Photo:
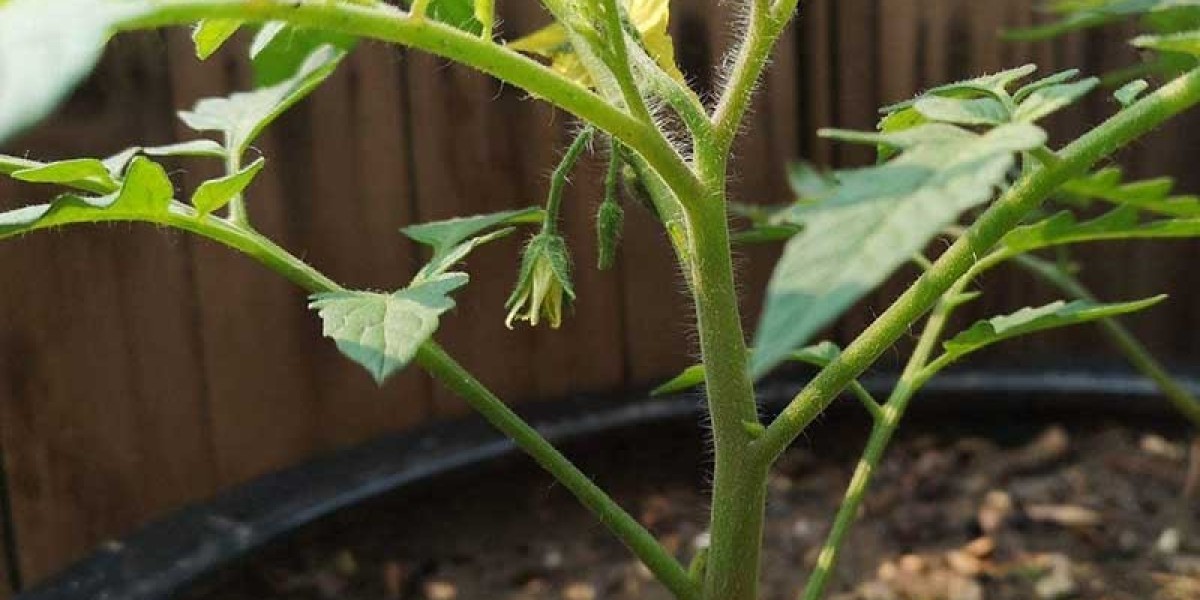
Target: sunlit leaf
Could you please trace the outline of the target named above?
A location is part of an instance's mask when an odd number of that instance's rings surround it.
[[[105,166],[114,177],[120,177],[125,168],[134,157],[140,154],[157,157],[178,157],[185,156],[198,157],[225,158],[225,148],[215,141],[206,139],[200,139],[168,145],[146,147],[138,146],[128,148],[102,160]]]
[[[242,21],[235,19],[209,19],[197,23],[192,33],[192,37],[197,57],[201,60],[205,60],[218,50],[227,40],[235,34],[242,24]]]
[[[1074,103],[1099,85],[1100,80],[1093,77],[1070,83],[1057,83],[1039,88],[1027,95],[1012,114],[1012,121],[1034,123]]]
[[[0,213],[0,239],[32,231],[70,224],[110,221],[140,221],[161,222],[172,204],[173,187],[162,167],[146,158],[138,157],[132,163],[119,191],[104,196],[90,197],[73,194],[62,195],[49,204],[35,205]]]
[[[133,17],[148,9],[143,2],[116,2],[101,0],[11,0],[0,6],[0,144],[44,117],[57,106],[82,78],[90,72],[100,55],[116,24],[124,19]]]
[[[12,172],[11,178],[25,182],[54,184],[83,189],[111,190],[118,186],[103,162],[98,159],[73,159],[41,164],[36,166]]]
[[[1134,46],[1165,52],[1177,52],[1200,57],[1200,30],[1164,35],[1151,35],[1141,36],[1131,41]]]
[[[1059,189],[1059,193],[1069,197],[1087,200],[1097,199],[1112,203],[1132,206],[1145,211],[1176,217],[1200,217],[1200,197],[1191,195],[1171,196],[1174,181],[1165,177],[1130,182],[1126,182],[1120,169],[1116,168],[1106,168],[1086,176],[1070,180]]]
[[[312,53],[326,45],[348,52],[353,48],[357,40],[352,36],[318,29],[294,27],[280,22],[270,22],[261,27],[252,41],[250,52],[256,85],[262,87],[276,85],[293,77]]]
[[[1134,103],[1142,93],[1149,88],[1149,83],[1143,79],[1136,79],[1125,84],[1113,93],[1114,98],[1123,106],[1127,107]]]
[[[963,99],[938,96],[934,95],[921,98],[914,105],[915,110],[928,120],[961,125],[998,125],[1006,122],[1010,119],[1009,112],[1001,102],[991,97]]]
[[[1200,0],[1098,0],[1081,2],[1077,0],[1060,0],[1051,3],[1051,10],[1064,16],[1060,20],[1027,28],[1016,29],[1006,32],[1006,37],[1015,40],[1040,40],[1059,36],[1069,32],[1105,25],[1123,19],[1139,15],[1152,15],[1194,10],[1200,6]]]
[[[1005,235],[1000,243],[1007,253],[1016,254],[1054,246],[1086,242],[1131,239],[1162,239],[1195,237],[1200,236],[1200,218],[1161,219],[1144,221],[1139,210],[1126,204],[1096,218],[1080,222],[1072,212],[1065,211],[1033,224],[1017,228]]]
[[[1041,146],[1046,136],[1037,126],[1022,124],[1003,125],[981,135],[947,125],[931,124],[891,134],[838,135],[865,143],[884,143],[904,150],[897,158],[882,165],[838,173],[839,187],[824,203],[799,211],[797,217],[806,228],[788,242],[768,286],[766,303],[757,330],[752,366],[755,377],[763,376],[793,349],[804,344],[928,244],[943,228],[957,220],[961,213],[990,199],[1016,161],[1013,153]]]
[[[1165,294],[1142,300],[1123,303],[1105,304],[1086,301],[1063,302],[1059,301],[1036,308],[1026,307],[1014,313],[976,322],[973,326],[944,342],[945,360],[954,361],[991,345],[1016,337],[1139,311],[1159,303],[1165,299]]]
[[[478,246],[508,234],[512,231],[511,225],[537,223],[541,221],[543,213],[542,209],[534,207],[490,214],[458,218],[409,226],[400,231],[408,237],[433,249],[433,255],[429,262],[420,270],[414,281],[434,278],[446,272],[463,260]],[[485,235],[483,233],[497,228],[501,228]]]
[[[190,127],[198,131],[220,131],[225,137],[225,147],[240,157],[266,127],[285,111],[305,97],[331,74],[345,54],[342,50],[329,46],[322,46],[307,57],[293,76],[280,83],[248,92],[240,92],[224,98],[212,98],[200,100],[191,111],[181,112],[179,116]]]
[[[191,202],[199,215],[206,215],[223,207],[246,189],[265,165],[265,159],[259,159],[235,173],[222,177],[206,181],[199,186],[192,196]]]
[[[465,273],[450,273],[439,278],[414,285],[391,294],[354,291],[333,292],[314,295],[310,307],[318,312],[323,322],[323,334],[334,340],[342,353],[368,370],[374,379],[381,384],[392,374],[410,362],[418,350],[435,332],[441,315],[456,305],[448,294],[469,282]]]

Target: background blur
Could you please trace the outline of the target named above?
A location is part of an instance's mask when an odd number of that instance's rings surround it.
[[[182,234],[121,225],[35,235],[0,245],[0,445],[7,482],[8,544],[27,584],[54,572],[103,541],[170,509],[308,456],[463,411],[458,402],[418,373],[409,371],[379,389],[324,338],[301,292],[246,258]],[[406,282],[422,256],[396,230],[404,224],[541,203],[548,173],[570,133],[571,121],[512,88],[422,55],[365,43],[312,98],[285,116],[258,145],[269,164],[250,192],[252,214],[258,227],[345,285],[392,290]],[[807,0],[799,22],[783,40],[737,153],[734,195],[743,202],[774,203],[789,200],[784,167],[799,156],[826,165],[862,164],[872,158],[860,149],[834,148],[813,136],[819,126],[872,128],[877,107],[940,83],[1033,61],[1046,70],[1077,66],[1090,75],[1140,60],[1119,28],[1040,45],[1001,42],[998,30],[1035,21],[1035,0]],[[520,235],[490,246],[470,259],[471,281],[437,338],[506,400],[514,403],[646,387],[689,363],[695,351],[689,336],[690,313],[667,247],[646,213],[632,208],[620,262],[614,272],[596,272],[591,229],[602,166],[591,162],[568,190],[565,228],[574,245],[580,301],[560,331],[503,328],[503,304],[515,277]],[[235,44],[204,64],[196,61],[186,30],[116,39],[98,73],[53,120],[2,151],[43,159],[109,154],[132,144],[164,144],[190,135],[172,114],[206,95],[223,95],[248,83],[243,44]],[[1127,299],[1167,291],[1172,301],[1130,321],[1171,364],[1186,365],[1200,355],[1196,337],[1200,295],[1193,269],[1197,242],[1112,245],[1088,249],[1084,276],[1104,299]],[[672,20],[681,66],[707,93],[727,42],[727,8],[709,0],[673,0]],[[1200,120],[1193,114],[1122,155],[1121,162],[1138,175],[1174,174],[1185,192],[1200,191]],[[1103,358],[1107,348],[1089,329],[1013,344],[985,359],[1006,364],[1046,359],[1057,363]],[[1015,272],[992,275],[972,317],[1051,298],[1049,292]],[[751,329],[777,247],[741,250],[746,314]],[[1103,91],[1051,123],[1058,141],[1113,112],[1116,103]],[[829,333],[846,342],[913,276],[907,271]],[[536,1],[503,4],[504,32],[510,38],[545,23]],[[38,200],[37,191],[0,180],[0,209]],[[209,164],[176,162],[176,183],[187,190],[212,173]]]

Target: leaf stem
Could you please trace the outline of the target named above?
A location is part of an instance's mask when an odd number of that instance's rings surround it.
[[[932,268],[924,273],[835,360],[818,374],[790,403],[755,444],[755,449],[763,461],[773,461],[850,382],[864,371],[951,287],[986,252],[1064,182],[1084,172],[1099,160],[1155,128],[1168,119],[1200,102],[1200,68],[1185,74],[1121,111],[1062,150],[1059,162],[1036,170],[1024,177],[978,218],[963,237],[954,242],[937,260]]]
[[[613,76],[616,80],[628,109],[636,118],[649,123],[652,119],[639,89],[634,79],[626,43],[626,36],[622,23],[622,17],[617,0],[600,0],[605,19],[605,31],[609,49],[605,54],[611,57],[607,62]]]
[[[639,557],[663,584],[680,600],[699,600],[699,590],[682,566],[664,549],[650,533],[537,432],[456,362],[434,340],[428,340],[418,351],[416,362],[436,379],[460,395],[487,420],[511,439],[569,490]],[[95,221],[138,221],[164,225],[187,231],[212,240],[250,257],[310,293],[342,291],[343,287],[327,276],[257,232],[239,227],[227,220],[212,216],[200,216],[189,206],[173,200],[168,211],[152,219],[143,214],[105,213],[96,216]]]
[[[1176,380],[1169,373],[1127,327],[1114,318],[1106,318],[1098,321],[1098,325],[1108,338],[1124,355],[1131,365],[1154,383],[1170,403],[1192,423],[1193,427],[1200,429],[1200,401]],[[1075,299],[1096,302],[1095,296],[1075,277],[1047,261],[1029,255],[1019,255],[1010,259],[1017,265]]]
[[[953,299],[958,297],[971,279],[969,274],[959,279],[945,294],[927,321],[916,346],[896,386],[886,402],[880,409],[880,415],[874,422],[866,447],[851,479],[830,531],[819,555],[817,564],[805,587],[802,600],[820,600],[824,594],[846,536],[858,516],[872,477],[912,398],[933,373],[925,368],[937,342],[941,337],[951,314],[958,305]]]
[[[569,180],[570,175],[583,153],[588,147],[593,137],[594,131],[590,126],[584,128],[575,138],[552,174],[548,194],[547,204],[544,216],[542,232],[556,234],[564,189]]]

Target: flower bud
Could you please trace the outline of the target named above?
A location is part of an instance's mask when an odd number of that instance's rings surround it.
[[[614,199],[610,198],[601,203],[598,210],[596,220],[596,228],[598,247],[598,269],[603,270],[610,269],[615,262],[617,250],[622,233],[624,213],[623,209]]]
[[[553,329],[561,325],[564,296],[571,302],[575,296],[570,277],[570,259],[565,242],[560,235],[542,232],[532,238],[525,249],[516,286],[506,303],[509,312],[505,324],[511,329],[515,320],[528,321],[531,326],[538,326],[540,319],[545,319]]]

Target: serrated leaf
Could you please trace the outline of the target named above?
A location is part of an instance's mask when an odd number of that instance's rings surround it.
[[[476,247],[511,233],[512,227],[505,227],[482,236],[485,231],[508,225],[539,223],[543,217],[543,209],[534,207],[482,215],[477,215],[414,225],[403,228],[401,232],[414,241],[430,246],[433,250],[433,257],[418,273],[414,281],[436,278],[464,260]]]
[[[910,100],[886,106],[879,111],[883,114],[890,114],[914,106],[917,101],[923,98],[934,96],[955,97],[973,97],[981,95],[986,95],[1003,101],[1008,94],[1008,89],[1016,82],[1029,76],[1037,70],[1036,65],[1028,64],[1016,68],[948,84],[944,84],[930,89]]]
[[[133,161],[119,191],[104,196],[88,197],[72,194],[61,195],[50,204],[28,206],[0,214],[0,239],[32,231],[70,224],[109,221],[142,221],[161,222],[171,203],[173,187],[164,169],[159,165],[147,159],[139,157]]]
[[[1148,212],[1177,217],[1200,217],[1200,197],[1190,195],[1170,196],[1174,183],[1170,178],[1159,178],[1130,182],[1125,182],[1121,170],[1115,167],[1100,170],[1087,176],[1070,180],[1061,187],[1059,192],[1071,197],[1083,199],[1097,199],[1112,203],[1132,206]]]
[[[291,77],[280,83],[248,92],[239,92],[224,98],[211,98],[200,100],[191,111],[180,112],[179,116],[188,126],[197,131],[220,131],[225,137],[225,148],[240,157],[266,127],[285,111],[305,97],[332,73],[345,54],[342,50],[329,46],[322,46],[310,54]]]
[[[139,146],[131,147],[106,158],[101,161],[113,177],[120,177],[125,168],[134,157],[140,154],[157,157],[174,157],[183,156],[221,158],[225,158],[225,150],[222,145],[214,141],[206,139],[201,139],[166,145],[145,147]]]
[[[357,41],[355,37],[335,32],[317,29],[295,27],[279,22],[271,22],[264,25],[257,33],[252,42],[250,50],[256,85],[262,87],[276,85],[289,79],[296,73],[306,59],[319,48],[326,45],[332,46],[346,52],[352,50]]]
[[[1167,296],[1162,295],[1133,302],[1106,304],[1083,301],[1066,302],[1059,301],[1036,308],[1027,307],[1008,315],[999,316],[976,322],[973,326],[944,342],[945,356],[937,361],[954,361],[991,345],[1020,336],[1117,316],[1142,310],[1163,301]]]
[[[652,396],[659,396],[681,392],[701,385],[705,382],[706,370],[703,364],[696,364],[688,367],[675,377],[654,389],[651,393]],[[837,358],[842,351],[835,343],[828,341],[823,341],[817,344],[792,352],[788,355],[787,360],[804,363],[819,367],[823,367]]]
[[[1039,79],[1020,88],[1013,95],[1013,101],[1019,103],[1023,101],[1031,94],[1037,91],[1050,86],[1066,83],[1076,79],[1080,73],[1079,69],[1067,69]]]
[[[1081,223],[1073,213],[1064,211],[1036,223],[1016,228],[1004,236],[1000,243],[1008,254],[1017,254],[1055,246],[1086,242],[1131,239],[1164,239],[1196,237],[1200,236],[1200,218],[1176,219],[1162,219],[1143,222],[1138,209],[1132,206],[1121,206],[1099,217]]]
[[[118,187],[111,174],[101,160],[86,158],[84,159],[72,159],[40,164],[36,166],[12,172],[11,177],[16,180],[33,183],[55,184],[70,187],[108,191]]]
[[[1200,57],[1200,30],[1163,35],[1146,35],[1135,38],[1131,42],[1134,46],[1164,52],[1177,52]]]
[[[1128,107],[1136,101],[1141,94],[1149,88],[1149,83],[1143,79],[1136,79],[1125,84],[1118,89],[1113,94],[1114,98],[1124,107]]]
[[[191,198],[191,202],[199,215],[207,215],[221,208],[243,192],[252,182],[265,165],[265,159],[260,158],[236,173],[206,181],[198,187]]]
[[[1002,125],[981,136],[949,125],[931,124],[897,133],[868,136],[863,140],[873,144],[882,141],[907,149],[897,158],[882,165],[837,174],[841,186],[820,208],[804,211],[801,216],[805,229],[788,242],[768,286],[766,303],[757,330],[752,367],[756,379],[769,371],[794,348],[803,345],[908,260],[964,211],[989,200],[1015,163],[1014,153],[1042,145],[1046,135],[1036,126],[1024,124]]]
[[[1009,121],[1009,112],[1001,102],[991,97],[966,99],[935,96],[922,97],[915,102],[914,109],[928,120],[938,122],[962,125],[997,125]]]
[[[1051,4],[1053,11],[1065,16],[1060,20],[1032,27],[1009,30],[1004,34],[1008,39],[1026,41],[1041,40],[1059,36],[1074,31],[1100,26],[1132,16],[1161,14],[1178,11],[1194,10],[1200,6],[1200,0],[1101,0],[1082,2],[1071,0],[1061,0]]]
[[[0,143],[7,141],[17,133],[49,114],[94,66],[117,23],[147,10],[143,3],[96,0],[11,0],[0,6]]]
[[[197,57],[201,60],[205,60],[218,50],[242,25],[242,21],[235,19],[209,19],[198,22],[192,32],[192,37]]]
[[[1099,85],[1100,80],[1094,77],[1070,83],[1059,83],[1039,88],[1027,95],[1014,111],[1012,121],[1034,123],[1074,103]]]
[[[381,384],[392,374],[410,362],[418,350],[436,331],[440,316],[456,305],[447,294],[468,283],[468,275],[461,273],[451,273],[440,278],[413,285],[391,294],[351,291],[325,293],[313,295],[310,308],[316,310],[323,322],[323,334],[334,340],[342,353],[368,370],[377,383]]]

